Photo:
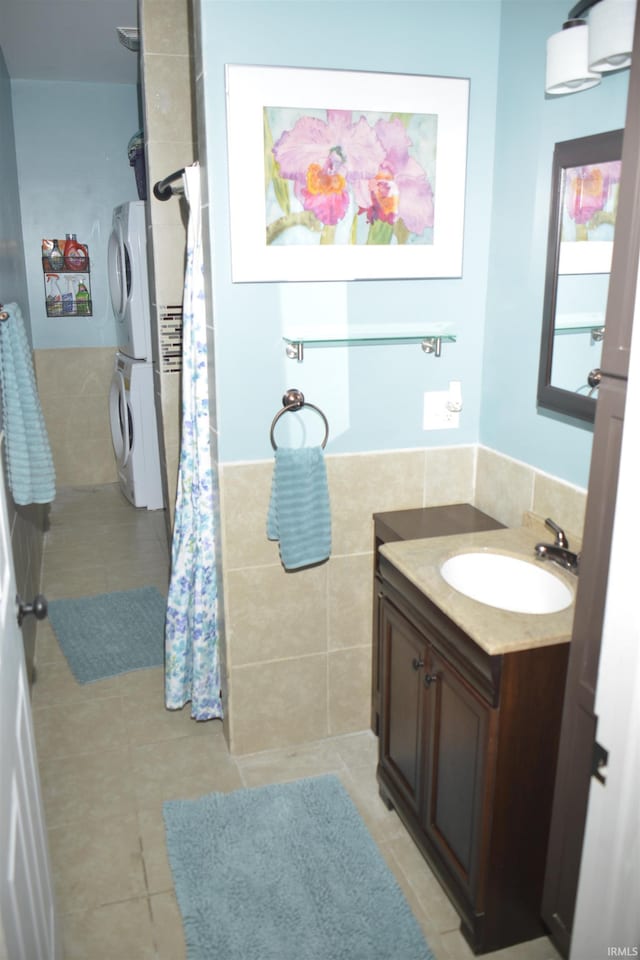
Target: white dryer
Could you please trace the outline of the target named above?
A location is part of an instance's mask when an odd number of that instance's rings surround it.
[[[117,326],[118,347],[121,352],[135,359],[151,360],[151,330],[148,279],[145,211],[145,203],[141,201],[131,201],[114,208],[108,248],[108,271],[110,295]]]
[[[164,506],[160,470],[158,439],[154,399],[153,366],[151,362],[135,360],[117,351],[109,399],[111,431],[121,490],[134,506],[160,510]]]

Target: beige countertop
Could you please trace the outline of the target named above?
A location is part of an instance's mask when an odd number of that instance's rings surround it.
[[[574,601],[564,610],[549,614],[526,614],[507,611],[473,600],[448,585],[440,573],[441,564],[451,556],[471,551],[490,551],[514,556],[538,564],[533,552],[536,542],[550,538],[540,536],[540,531],[525,527],[388,543],[379,548],[381,555],[385,557],[412,583],[425,594],[456,624],[491,656],[570,641],[574,612],[577,577],[554,563],[546,563],[544,567],[564,581],[574,594]]]

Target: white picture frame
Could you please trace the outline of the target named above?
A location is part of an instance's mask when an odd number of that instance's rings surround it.
[[[227,120],[232,282],[249,282],[461,277],[462,271],[469,89],[469,79],[334,70],[226,64]]]

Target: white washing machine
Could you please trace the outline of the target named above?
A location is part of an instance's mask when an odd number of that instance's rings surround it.
[[[121,352],[132,358],[146,360],[152,359],[146,238],[145,201],[131,201],[114,208],[108,248],[108,272],[110,296],[117,326],[118,347]]]
[[[164,506],[160,471],[159,452],[154,399],[153,366],[151,362],[133,359],[117,351],[109,399],[111,431],[121,490],[134,506],[160,510]]]

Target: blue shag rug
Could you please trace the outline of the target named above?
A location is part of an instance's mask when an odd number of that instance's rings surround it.
[[[132,671],[162,666],[164,662],[164,629],[166,606],[166,599],[154,586],[137,589],[72,599],[52,600],[48,606],[48,616],[69,666],[77,681],[85,684]]]
[[[166,801],[163,805],[169,859],[184,927],[188,960],[364,960],[435,960],[403,894],[345,789],[336,776],[330,775],[252,789],[242,789],[228,794],[214,793],[195,800]]]

